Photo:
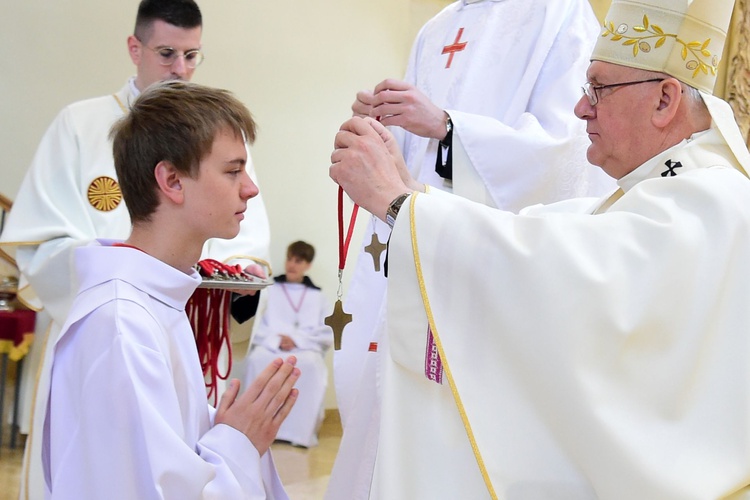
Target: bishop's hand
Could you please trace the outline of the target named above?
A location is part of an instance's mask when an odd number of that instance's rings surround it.
[[[406,186],[413,191],[424,191],[424,185],[416,181],[411,175],[408,169],[399,146],[395,138],[389,130],[380,122],[372,120],[367,120],[371,127],[378,133],[385,144],[397,168],[399,175]]]
[[[335,139],[335,149],[331,156],[332,165],[329,170],[330,177],[341,186],[355,203],[385,221],[386,212],[391,201],[400,195],[411,190],[402,179],[398,166],[381,134],[384,129],[379,133],[375,128],[377,122],[370,118],[353,117],[343,124]]]

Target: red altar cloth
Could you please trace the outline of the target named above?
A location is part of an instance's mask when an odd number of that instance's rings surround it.
[[[11,360],[17,361],[23,358],[27,354],[29,346],[32,343],[35,324],[35,312],[28,310],[16,310],[14,311],[0,311],[0,353],[8,353]]]

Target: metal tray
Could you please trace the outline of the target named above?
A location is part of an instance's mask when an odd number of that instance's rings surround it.
[[[263,279],[258,277],[254,277],[247,280],[233,279],[220,279],[204,278],[198,288],[220,289],[241,290],[262,290],[275,282],[271,279]]]

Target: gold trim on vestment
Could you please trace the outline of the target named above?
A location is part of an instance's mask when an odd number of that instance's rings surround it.
[[[0,242],[0,247],[8,247],[29,246],[36,246],[51,240],[37,240],[33,241],[12,241]]]
[[[112,94],[113,98],[115,99],[117,103],[125,114],[127,114],[129,110],[122,102],[116,94]]]
[[[27,284],[21,288],[17,290],[16,299],[26,308],[35,312],[40,312],[44,307],[38,307],[30,303],[29,301],[25,300],[23,296],[25,291],[31,289],[31,285]],[[34,298],[36,295],[34,292]]]
[[[622,188],[619,188],[611,194],[593,213],[594,215],[603,213],[607,211],[610,207],[624,195]]]
[[[443,368],[449,383],[452,393],[465,428],[475,457],[481,473],[490,495],[493,500],[498,499],[479,449],[470,423],[453,378],[444,349],[437,330],[425,286],[419,254],[416,234],[415,209],[418,192],[413,192],[410,203],[410,229],[415,267],[421,295],[431,331],[442,362]]]

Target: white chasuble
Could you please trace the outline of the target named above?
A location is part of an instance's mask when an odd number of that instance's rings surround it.
[[[439,141],[416,136],[394,126],[390,129],[396,135],[411,173],[420,181],[485,204],[514,212],[534,203],[549,203],[578,196],[600,196],[614,188],[614,181],[585,161],[586,136],[584,123],[575,117],[572,109],[581,95],[581,88],[599,26],[587,0],[523,1],[489,0],[471,3],[462,1],[451,3],[422,28],[413,46],[405,80],[419,88],[432,102],[449,113],[453,121],[453,183],[447,182],[434,173]],[[329,500],[366,498],[374,461],[379,423],[380,355],[383,351],[386,281],[382,270],[376,273],[372,256],[363,250],[371,238],[368,227],[346,297],[345,310],[353,315],[353,322],[346,327],[342,337],[342,350],[334,352],[334,369],[337,399],[345,431],[327,494]],[[371,223],[381,242],[387,242],[391,230],[378,219]]]
[[[624,193],[605,213],[571,212],[572,206],[591,206],[590,202],[553,204],[510,215],[444,193],[418,194],[398,217],[390,243],[388,321],[390,355],[386,358],[380,440],[371,498],[404,499],[459,498],[657,500],[713,499],[729,495],[750,483],[750,335],[750,281],[747,276],[750,247],[750,185],[720,135],[712,128],[662,153],[618,181]],[[434,333],[445,369],[445,382],[441,386],[425,377],[425,351],[428,323]]]

